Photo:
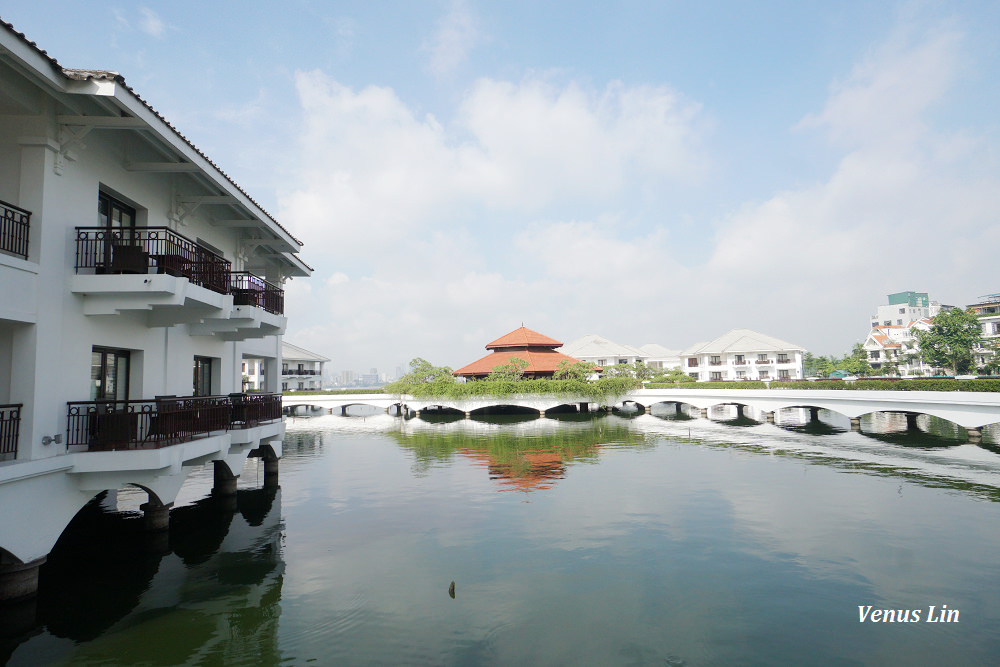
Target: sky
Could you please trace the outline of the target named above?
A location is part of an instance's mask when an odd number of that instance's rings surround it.
[[[0,16],[67,67],[114,70],[305,244],[300,255],[315,273],[286,283],[287,340],[331,358],[332,369],[391,371],[415,357],[456,368],[485,355],[484,345],[522,325],[566,343],[591,333],[636,346],[652,342],[679,350],[737,328],[752,328],[822,354],[842,355],[867,335],[869,318],[891,293],[912,289],[948,305],[967,305],[1000,290],[996,269],[1000,219],[1000,2],[771,1],[739,2],[356,1],[90,2],[5,1]]]

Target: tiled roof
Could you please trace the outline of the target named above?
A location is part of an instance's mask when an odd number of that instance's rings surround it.
[[[658,344],[653,343],[651,344],[644,344],[639,348],[646,356],[663,358],[678,357],[682,350],[670,349]]]
[[[323,356],[300,347],[283,340],[282,343],[282,357],[284,361],[295,360],[327,362],[331,360]]]
[[[487,344],[485,349],[497,349],[515,347],[547,347],[554,348],[562,346],[562,342],[553,339],[522,326],[519,328]]]
[[[590,334],[568,343],[562,347],[561,351],[566,354],[577,357],[644,357],[648,355],[641,350],[631,346],[617,343],[596,334]]]
[[[453,372],[457,376],[484,376],[489,374],[495,367],[507,364],[511,357],[517,357],[528,362],[528,366],[522,370],[526,374],[539,373],[550,374],[554,372],[562,361],[567,361],[572,364],[580,362],[579,360],[551,349],[541,348],[528,350],[522,349],[514,350],[504,349],[498,350]]]
[[[72,69],[63,67],[54,57],[50,56],[34,42],[18,31],[8,22],[0,20],[0,24],[43,57],[60,73],[67,78],[73,80],[112,80],[119,84],[194,151],[214,168],[219,174],[242,194],[272,222],[286,233],[293,240],[301,246],[304,244],[296,238],[219,167],[127,84],[123,76],[116,72],[104,70]]]
[[[685,350],[682,354],[686,356],[700,354],[720,354],[730,352],[749,352],[806,351],[802,347],[777,338],[748,329],[734,329],[710,342],[696,345]]]

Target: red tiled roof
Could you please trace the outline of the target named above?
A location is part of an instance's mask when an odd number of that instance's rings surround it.
[[[510,357],[517,357],[527,361],[529,365],[522,370],[526,374],[553,374],[561,361],[567,361],[571,364],[577,363],[579,360],[551,349],[543,348],[537,349],[519,349],[515,350],[507,349],[498,350],[453,372],[457,376],[484,376],[489,374],[495,367],[509,363]]]
[[[563,343],[526,328],[523,326],[487,344],[485,349],[494,349],[514,347],[561,347]]]

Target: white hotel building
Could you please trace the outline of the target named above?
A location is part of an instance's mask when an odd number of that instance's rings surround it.
[[[275,484],[283,430],[279,394],[240,395],[243,358],[263,359],[267,391],[276,392],[281,375],[281,336],[285,329],[282,286],[288,278],[309,276],[311,270],[296,256],[302,244],[113,72],[66,69],[6,23],[0,25],[0,304],[0,507],[0,600],[31,594],[39,568],[71,517],[97,493],[131,484],[149,492],[145,522],[150,529],[164,529],[171,504],[190,470],[214,461],[217,492],[235,493],[235,479],[248,455],[262,456]]]
[[[791,343],[748,329],[734,329],[712,341],[695,344],[680,353],[681,370],[699,381],[756,380],[788,380],[803,379],[802,362],[805,349]]]

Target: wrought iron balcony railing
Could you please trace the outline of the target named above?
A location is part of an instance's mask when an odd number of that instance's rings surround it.
[[[0,200],[0,250],[17,256],[27,260],[28,255],[31,212]]]
[[[0,461],[15,459],[17,454],[17,450],[19,431],[20,411],[24,404],[5,404],[0,406]]]
[[[273,314],[283,315],[284,296],[281,288],[249,272],[231,272],[229,291],[234,297],[234,305],[249,305],[258,307]]]
[[[297,376],[317,376],[321,375],[321,371],[317,370],[295,369],[282,369],[282,375]]]
[[[142,400],[105,400],[72,402],[68,404],[67,446],[86,446],[89,451],[101,451],[158,448],[193,440],[215,432],[252,427],[264,422],[281,419],[281,396],[277,394],[233,394],[228,396],[180,397],[168,396]]]
[[[189,278],[192,283],[223,294],[230,293],[231,262],[166,227],[135,227],[110,229],[103,227],[78,227],[76,243],[76,273],[92,272],[110,274],[160,273]]]

